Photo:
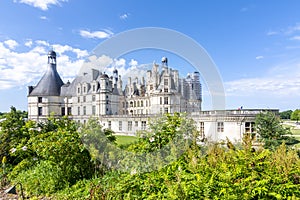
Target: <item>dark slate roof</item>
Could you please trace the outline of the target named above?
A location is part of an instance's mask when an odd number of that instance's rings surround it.
[[[52,64],[48,64],[48,69],[47,71],[41,79],[36,86],[29,95],[30,96],[60,96],[61,86],[64,84],[59,75],[56,69],[56,65]]]

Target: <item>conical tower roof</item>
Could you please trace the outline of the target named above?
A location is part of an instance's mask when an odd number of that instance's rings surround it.
[[[64,84],[56,69],[56,54],[52,49],[48,54],[48,68],[46,72],[38,83],[33,89],[30,93],[29,96],[60,96],[60,94],[61,86]]]

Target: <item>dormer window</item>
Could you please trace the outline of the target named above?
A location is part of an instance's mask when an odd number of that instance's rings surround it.
[[[42,103],[42,97],[38,97],[38,103]]]

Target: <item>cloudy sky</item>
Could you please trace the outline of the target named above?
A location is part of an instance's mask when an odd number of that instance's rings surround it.
[[[234,109],[240,106],[247,108],[277,108],[283,110],[300,108],[300,4],[299,0],[277,1],[266,0],[224,1],[211,0],[195,1],[166,1],[114,0],[110,1],[94,0],[1,0],[0,7],[0,112],[8,111],[12,105],[22,110],[27,110],[27,86],[36,84],[46,70],[47,64],[47,52],[53,48],[57,53],[58,70],[64,81],[72,80],[80,70],[92,50],[102,42],[124,31],[136,28],[149,27],[161,27],[178,31],[190,37],[200,44],[209,54],[217,66],[223,81],[226,95],[226,108]],[[162,56],[167,56],[171,66],[177,69],[184,75],[194,69],[185,60],[168,52],[149,50],[144,50],[137,52],[132,52],[119,58],[101,57],[103,63],[120,69],[120,73],[128,74],[131,68],[135,73],[139,69],[143,69],[155,60],[159,62]],[[204,109],[210,109],[210,97],[204,86]],[[97,60],[98,58],[88,58]]]

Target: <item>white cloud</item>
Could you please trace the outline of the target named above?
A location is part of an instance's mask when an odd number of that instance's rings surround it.
[[[45,11],[48,10],[50,5],[61,5],[62,2],[66,2],[69,0],[14,0],[15,3],[21,3],[29,5],[40,9]]]
[[[254,59],[259,60],[264,58],[264,56],[263,56],[256,56],[256,58]]]
[[[300,36],[298,35],[299,36],[294,36],[289,39],[291,40],[299,40],[300,42]]]
[[[135,68],[138,64],[138,62],[136,60],[132,59],[131,60],[129,63],[129,66],[135,66]]]
[[[108,30],[98,31],[91,32],[86,30],[80,30],[80,33],[79,33],[82,37],[87,38],[94,38],[103,39],[111,37],[113,34],[112,32]]]
[[[24,45],[31,49],[25,52],[19,52],[15,51],[7,46],[6,41],[0,41],[0,90],[10,89],[14,87],[26,87],[31,84],[36,85],[38,81],[42,76],[45,72],[47,67],[47,54],[50,45],[46,42],[41,40],[37,41],[28,40]],[[57,68],[59,73],[64,80],[71,77],[75,77],[78,72],[84,61],[84,57],[88,54],[86,50],[83,50],[66,45],[56,44],[52,44],[59,52],[57,57],[57,61],[58,65]],[[76,56],[70,56],[69,53],[74,53],[72,54]]]
[[[129,13],[125,13],[121,15],[120,14],[120,19],[124,20],[128,18],[130,14]]]
[[[14,50],[16,46],[17,48],[18,44],[15,40],[7,40],[5,41],[4,42],[4,43],[9,49]]]
[[[296,25],[288,27],[286,31],[285,30],[285,34],[292,34],[296,32],[299,32],[300,30],[300,23],[297,23]]]
[[[267,34],[269,36],[280,34],[278,32],[274,31],[268,31]]]
[[[40,16],[40,19],[44,20],[48,20],[49,19],[45,16]]]
[[[33,43],[31,39],[30,39],[26,41],[24,45],[30,48],[31,47]]]
[[[276,66],[270,69],[264,76],[251,78],[247,78],[225,82],[226,95],[235,96],[246,96],[250,97],[254,99],[260,97],[271,97],[275,102],[277,98],[287,97],[285,98],[291,99],[294,97],[300,98],[300,60],[294,60],[294,61]]]

